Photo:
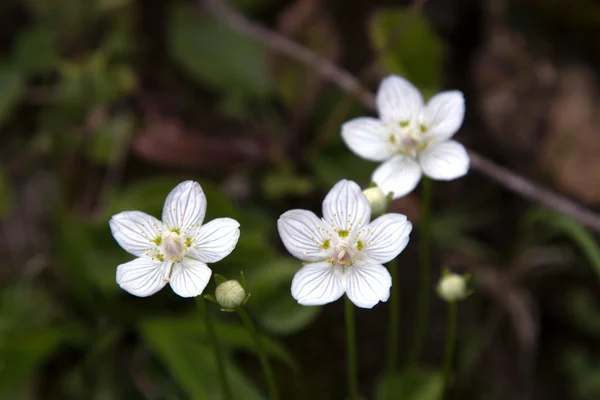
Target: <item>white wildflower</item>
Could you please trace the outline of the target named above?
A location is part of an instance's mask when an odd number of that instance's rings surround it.
[[[386,194],[392,192],[395,199],[412,192],[424,174],[433,180],[452,180],[465,175],[468,171],[470,162],[469,157],[463,145],[451,139],[461,126],[464,118],[465,109],[463,93],[459,91],[445,91],[434,96],[425,105],[421,93],[412,84],[402,77],[392,75],[383,80],[377,93],[376,102],[380,118],[362,117],[348,121],[342,127],[342,136],[347,146],[358,156],[371,161],[384,162],[373,172],[372,179]]]
[[[292,210],[282,214],[278,222],[278,230],[285,247],[294,256],[308,263],[297,272],[293,278],[291,291],[294,298],[302,305],[322,305],[338,300],[345,292],[356,307],[371,308],[380,301],[387,301],[392,283],[390,274],[382,264],[391,261],[406,247],[412,227],[406,216],[399,214],[385,214],[370,223],[371,209],[369,203],[356,183],[343,179],[333,187],[323,202],[323,219],[306,210]]]
[[[200,295],[211,278],[212,270],[205,264],[217,262],[231,253],[236,245],[240,234],[238,222],[230,218],[218,218],[202,226],[206,209],[206,199],[201,187],[197,182],[185,181],[174,188],[166,199],[163,210],[162,222],[151,216],[139,211],[127,211],[114,215],[109,222],[113,236],[122,248],[138,258],[117,267],[116,281],[123,289],[132,294],[141,297],[149,296],[157,292],[169,283],[175,293],[183,297],[194,297]]]

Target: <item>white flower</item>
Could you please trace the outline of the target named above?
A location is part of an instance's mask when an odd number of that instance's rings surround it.
[[[367,200],[356,183],[343,179],[333,187],[323,202],[323,219],[319,218],[312,212],[305,210],[292,210],[283,214],[278,221],[278,230],[285,247],[294,256],[308,263],[295,274],[291,289],[292,295],[301,305],[323,305],[337,300],[345,293],[356,306],[370,309],[380,301],[387,301],[390,295],[391,277],[386,268],[381,265],[394,259],[407,245],[412,226],[405,216],[400,214],[386,214],[370,223],[371,209]]]
[[[176,186],[168,196],[163,207],[162,222],[151,216],[139,211],[127,211],[114,215],[109,222],[113,236],[122,248],[131,254],[139,258],[118,266],[116,280],[120,287],[132,294],[141,297],[149,296],[157,292],[169,283],[175,293],[183,297],[194,297],[200,295],[209,281],[213,271],[204,263],[214,263],[229,255],[236,246],[240,234],[238,222],[230,218],[218,218],[202,226],[206,208],[206,198],[198,182],[186,181]]]
[[[465,112],[464,97],[461,91],[446,91],[433,96],[426,105],[419,90],[404,78],[392,75],[383,80],[377,93],[376,102],[380,118],[364,117],[354,119],[347,122],[342,126],[342,136],[347,146],[358,156],[371,161],[384,162],[373,172],[372,179],[386,193],[393,192],[396,199],[411,192],[420,181],[422,173],[434,180],[450,180],[458,178],[466,174],[469,168],[470,161],[464,146],[456,141],[450,140],[462,124]]]

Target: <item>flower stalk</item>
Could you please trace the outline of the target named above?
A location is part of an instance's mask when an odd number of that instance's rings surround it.
[[[432,194],[432,187],[431,180],[424,178],[422,182],[423,209],[420,227],[420,251],[419,255],[420,267],[420,289],[417,312],[417,321],[410,360],[413,364],[417,363],[420,356],[423,343],[426,339],[429,317],[430,289],[431,272],[430,251],[431,210]]]
[[[354,305],[348,296],[345,296],[345,315],[347,338],[347,356],[348,378],[348,387],[350,400],[359,400],[358,391],[358,369],[357,362],[356,339]]]
[[[392,375],[397,366],[399,333],[400,294],[398,282],[398,267],[396,259],[388,264],[393,283],[391,289],[389,313],[388,348],[386,364],[386,375]]]
[[[214,355],[222,388],[223,396],[224,400],[233,400],[232,394],[227,377],[225,367],[223,356],[219,345],[214,327],[206,306],[204,298],[198,295],[195,299],[198,310],[201,317],[204,320],[209,339],[212,347],[214,351]]]
[[[449,315],[445,346],[443,368],[444,391],[445,393],[450,385],[450,381],[452,369],[454,351],[455,347],[457,326],[457,301],[449,301],[448,303]]]
[[[269,398],[272,400],[277,400],[279,397],[272,370],[266,353],[259,336],[255,327],[243,306],[240,306],[235,309],[245,327],[249,332],[253,340],[260,359],[262,370],[268,386]]]

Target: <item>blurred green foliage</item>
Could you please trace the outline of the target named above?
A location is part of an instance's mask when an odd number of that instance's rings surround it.
[[[290,295],[290,281],[302,263],[282,254],[276,231],[276,218],[289,207],[319,209],[323,194],[340,179],[351,178],[366,187],[376,164],[361,160],[346,149],[338,130],[343,121],[366,112],[342,92],[324,85],[302,66],[279,60],[263,46],[233,31],[189,2],[174,0],[152,4],[127,0],[13,0],[0,5],[11,16],[26,15],[25,22],[16,24],[0,61],[0,129],[12,140],[4,152],[17,162],[0,165],[0,216],[15,225],[11,217],[28,214],[20,205],[25,187],[39,170],[52,174],[53,190],[36,194],[49,204],[39,225],[24,228],[37,234],[36,241],[50,241],[51,250],[42,254],[45,264],[41,272],[32,272],[27,262],[5,259],[6,270],[17,271],[0,293],[0,398],[30,398],[38,393],[52,393],[55,398],[120,399],[124,398],[213,399],[220,396],[216,370],[207,342],[205,328],[197,316],[193,301],[179,298],[166,289],[149,299],[137,299],[124,292],[114,283],[116,266],[132,259],[112,238],[107,222],[112,215],[125,210],[140,210],[160,218],[166,194],[183,179],[197,179],[209,199],[206,220],[227,216],[239,220],[243,231],[234,253],[212,267],[214,272],[232,279],[244,270],[251,295],[247,307],[263,334],[262,340],[287,391],[299,375],[319,371],[319,359],[303,366],[283,343],[294,343],[317,320],[322,308],[299,306]],[[156,87],[193,110],[217,103],[202,116],[217,114],[218,124],[194,127],[193,135],[221,138],[222,126],[271,141],[277,154],[266,168],[247,160],[241,167],[227,159],[213,168],[188,168],[145,158],[132,142],[158,114],[139,100]],[[381,8],[367,17],[370,46],[384,72],[404,75],[428,96],[442,88],[445,45],[426,17],[400,8]],[[496,222],[485,201],[473,205],[467,199],[462,206],[435,213],[432,235],[439,249],[482,261],[512,258],[505,249],[493,249],[480,232]],[[237,399],[264,399],[251,339],[236,319],[211,307]],[[571,240],[600,275],[600,253],[595,236],[569,218],[536,209],[522,219],[534,238],[527,244],[564,239]],[[441,400],[442,378],[435,369],[407,369],[379,380],[374,394],[376,399]],[[575,397],[585,399],[598,398],[598,361],[577,350],[565,353],[563,364]],[[566,312],[578,331],[594,338],[600,331],[600,306],[592,291],[576,290],[565,301]],[[335,53],[344,43],[336,43],[327,24],[315,20],[307,46],[321,53]],[[225,178],[241,171],[251,188],[246,196],[233,193]],[[235,5],[250,12],[278,6],[264,0],[236,0]],[[152,8],[165,26],[140,27],[142,16],[144,7]],[[143,65],[144,56],[165,46],[155,65]],[[329,382],[332,393],[344,393],[342,381]],[[237,149],[236,135],[223,135],[224,142]],[[540,226],[553,227],[540,234],[533,228]],[[175,110],[182,105],[166,100]],[[211,282],[205,293],[215,291]]]

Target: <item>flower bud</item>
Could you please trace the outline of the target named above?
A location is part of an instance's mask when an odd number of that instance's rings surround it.
[[[246,299],[246,293],[244,289],[240,283],[236,280],[228,280],[218,285],[216,289],[215,296],[218,303],[223,309],[232,310],[242,305]]]
[[[465,277],[457,274],[451,273],[447,273],[442,276],[437,286],[437,290],[438,294],[442,299],[446,301],[451,302],[464,299],[467,295],[467,286]]]
[[[387,197],[379,187],[375,186],[376,187],[370,187],[362,191],[367,199],[371,207],[372,213],[372,218],[382,215],[387,211],[389,201]]]

